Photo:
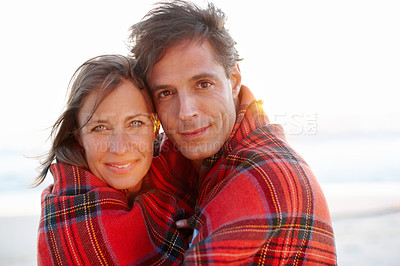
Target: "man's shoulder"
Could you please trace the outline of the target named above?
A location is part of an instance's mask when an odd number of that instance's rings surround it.
[[[300,196],[307,195],[308,199],[316,198],[320,198],[322,194],[320,191],[313,173],[303,158],[292,149],[284,138],[273,130],[279,130],[279,127],[266,125],[253,132],[240,143],[240,145],[230,152],[219,167],[218,172],[220,176],[219,183],[220,191],[229,186],[244,187],[244,184],[252,184],[255,190],[261,198],[268,197],[272,195],[276,198],[282,198],[284,202],[290,201],[294,199],[298,200]],[[309,192],[314,191],[312,196]]]
[[[278,153],[279,154],[290,152],[294,152],[286,141],[283,128],[279,125],[275,124],[268,124],[258,128],[246,136],[240,143],[240,144],[233,149],[227,157],[243,158],[243,159],[247,158],[258,157],[266,155],[274,154]]]
[[[256,130],[251,133],[234,149],[228,155],[223,162],[224,165],[230,168],[236,173],[241,172],[251,171],[260,173],[265,171],[257,171],[268,169],[269,172],[282,172],[282,168],[291,168],[302,169],[306,164],[302,157],[288,144],[284,136],[283,128],[279,125],[272,124],[268,124],[256,129]]]

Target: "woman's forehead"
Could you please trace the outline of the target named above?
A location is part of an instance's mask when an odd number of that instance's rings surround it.
[[[140,89],[131,82],[127,81],[122,83],[109,94],[99,103],[98,102],[101,98],[101,94],[98,90],[93,92],[86,97],[83,102],[78,115],[80,124],[90,116],[93,117],[110,118],[119,116],[123,117],[141,114],[146,115],[152,113],[152,106],[146,100],[144,95]]]

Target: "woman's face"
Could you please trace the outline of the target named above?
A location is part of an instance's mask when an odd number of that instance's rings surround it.
[[[131,192],[139,191],[142,181],[149,168],[153,157],[153,143],[155,136],[153,122],[150,109],[146,102],[144,97],[137,87],[129,81],[125,81],[110,94],[109,94],[99,106],[89,121],[82,129],[79,134],[79,141],[84,150],[86,159],[91,172],[110,186],[116,189],[127,189]],[[79,125],[82,125],[90,115],[98,98],[98,93],[94,92],[86,97],[78,114]]]

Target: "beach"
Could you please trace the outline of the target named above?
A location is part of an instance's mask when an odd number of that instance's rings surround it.
[[[395,182],[391,183],[387,182],[377,183],[361,183],[344,183],[322,184],[323,189],[325,193],[331,213],[337,248],[338,265],[352,266],[356,265],[369,266],[400,266],[400,183]]]
[[[375,182],[366,183],[360,182],[358,183],[331,183],[321,184],[326,196],[331,213],[336,241],[338,261],[338,265],[379,265],[396,266],[400,265],[400,182]],[[0,208],[0,265],[36,265],[36,238],[40,212],[40,189],[36,188],[32,191],[4,194],[0,195],[1,203],[9,202],[11,204],[2,204]]]
[[[0,233],[1,237],[0,244],[0,265],[37,265],[36,260],[36,238],[39,221],[39,215],[30,215],[28,216],[4,216],[0,217]]]
[[[346,265],[351,266],[355,265],[388,266],[396,266],[400,265],[400,211],[369,217],[364,217],[344,219],[334,219],[334,227],[336,240],[338,261],[338,265]]]

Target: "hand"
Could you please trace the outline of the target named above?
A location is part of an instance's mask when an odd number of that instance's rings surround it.
[[[191,243],[193,239],[193,229],[195,229],[191,226],[189,224],[187,219],[183,219],[181,220],[176,221],[176,225],[178,229],[189,229],[191,230],[188,237],[187,238],[188,243],[190,248],[190,243]]]
[[[188,221],[187,219],[184,219],[176,221],[176,224],[177,228],[182,229],[193,229],[193,227],[189,225]]]

